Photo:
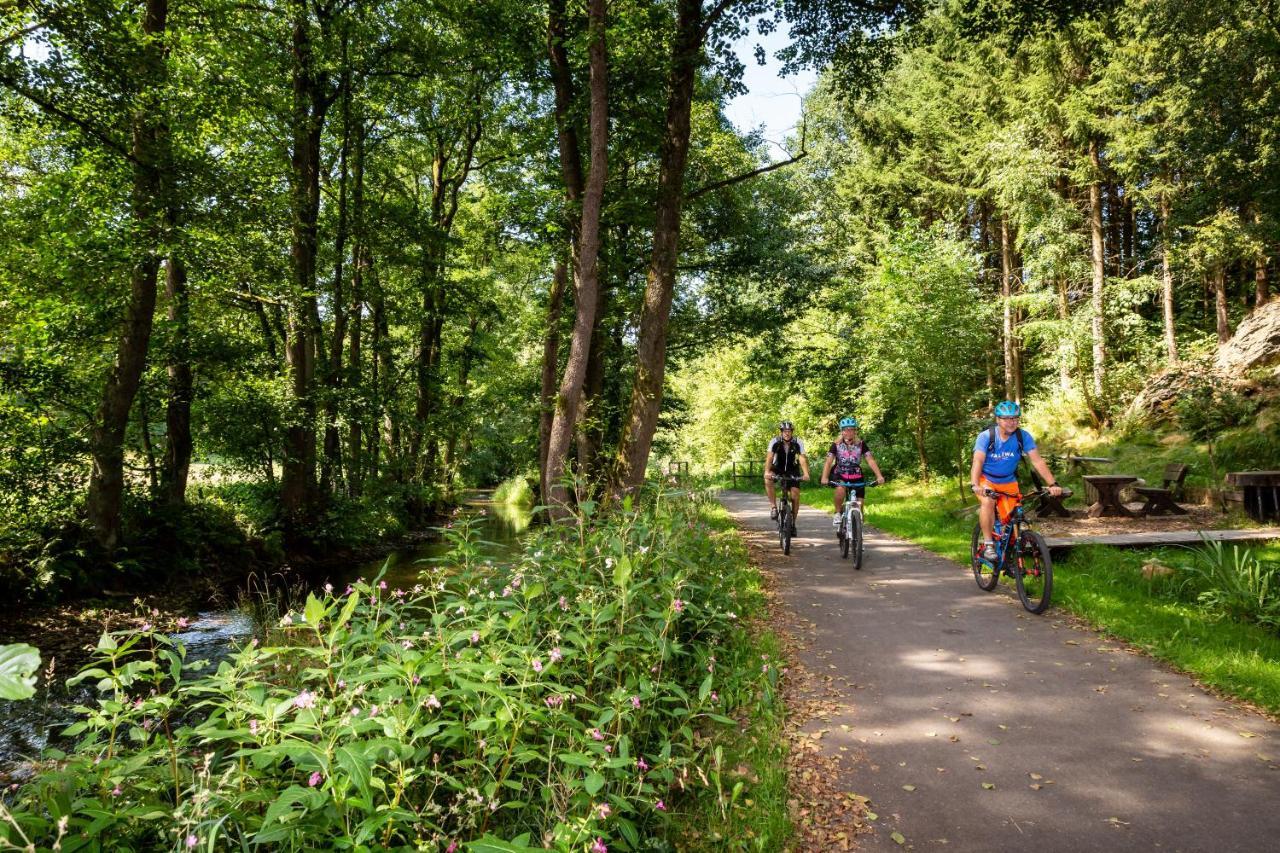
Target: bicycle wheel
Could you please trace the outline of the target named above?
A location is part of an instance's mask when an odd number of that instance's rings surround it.
[[[863,526],[860,512],[852,512],[850,515],[850,532],[848,538],[852,543],[852,548],[854,555],[854,566],[855,570],[861,570],[863,561]]]
[[[992,591],[997,585],[999,578],[998,568],[980,559],[980,551],[982,544],[982,531],[980,525],[975,525],[972,533],[970,553],[971,557],[971,567],[978,586],[985,591]]]
[[[849,513],[842,513],[841,522],[838,532],[838,536],[840,544],[841,558],[844,559],[848,558],[850,550],[850,539],[848,531]]]
[[[1040,614],[1049,606],[1052,589],[1052,565],[1049,549],[1043,538],[1035,531],[1024,531],[1020,539],[1014,570],[1015,583],[1019,597],[1025,609],[1034,614]]]
[[[786,510],[780,510],[779,515],[779,532],[780,542],[784,555],[789,555],[791,544],[791,514],[789,501],[786,501]]]

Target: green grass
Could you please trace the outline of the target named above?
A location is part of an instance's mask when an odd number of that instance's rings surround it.
[[[704,769],[716,796],[697,798],[697,809],[673,814],[674,834],[681,850],[783,850],[794,832],[787,810],[788,789],[785,768],[787,745],[784,733],[785,707],[778,692],[762,695],[737,728],[721,727],[714,730],[716,759]],[[758,572],[750,570],[752,588],[748,592],[755,613],[742,615],[756,618],[757,629],[751,632],[752,647],[733,652],[754,661],[783,659],[781,640],[764,626],[764,596]],[[725,509],[714,502],[703,507],[701,521],[716,532],[736,562],[748,567],[749,556]]]
[[[1053,604],[1087,620],[1095,627],[1151,654],[1218,690],[1250,701],[1275,714],[1280,714],[1280,635],[1261,626],[1223,617],[1196,604],[1194,586],[1184,580],[1195,557],[1189,548],[1125,549],[1095,546],[1072,549],[1066,557],[1055,561]],[[958,517],[951,512],[960,506],[955,479],[926,483],[899,481],[869,491],[866,502],[868,524],[911,541],[965,566],[974,515]],[[830,512],[832,505],[830,489],[806,484],[801,493],[801,503]],[[1154,560],[1178,570],[1172,580],[1147,581],[1141,573],[1142,564]],[[1254,547],[1260,560],[1280,561],[1280,543]],[[763,492],[759,483],[751,483],[752,491]]]

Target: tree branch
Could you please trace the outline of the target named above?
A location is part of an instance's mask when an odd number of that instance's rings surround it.
[[[711,183],[689,193],[685,197],[685,201],[691,201],[704,195],[719,189],[748,180],[755,177],[795,163],[807,156],[807,152],[803,150],[787,160],[778,162],[729,178]]]
[[[111,137],[106,131],[54,104],[39,92],[28,87],[8,73],[0,73],[0,84],[30,101],[47,114],[74,126],[100,142],[111,151],[133,164],[140,165],[129,149],[117,140]]]

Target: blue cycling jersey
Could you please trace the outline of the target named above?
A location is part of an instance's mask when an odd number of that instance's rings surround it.
[[[982,475],[992,483],[1008,483],[1017,482],[1016,471],[1020,460],[1019,451],[1018,432],[1022,437],[1022,451],[1027,452],[1036,448],[1036,443],[1030,433],[1022,428],[1002,441],[997,430],[995,447],[991,449],[991,430],[987,429],[978,435],[974,447],[974,452],[986,453],[982,468]]]

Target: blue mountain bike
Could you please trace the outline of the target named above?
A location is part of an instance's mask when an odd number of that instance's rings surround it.
[[[994,533],[996,556],[994,560],[985,560],[982,555],[982,532],[980,524],[974,526],[971,541],[971,563],[976,582],[983,591],[993,591],[997,585],[1001,574],[1009,575],[1013,580],[1019,597],[1025,609],[1034,614],[1043,613],[1049,605],[1052,592],[1052,563],[1049,548],[1040,534],[1030,529],[1030,520],[1026,518],[1023,508],[1023,496],[1018,495],[1013,509],[1005,521],[1000,521],[998,509]],[[1010,497],[985,488],[984,495],[991,498]],[[1032,498],[1041,495],[1042,489],[1027,495]],[[1071,496],[1071,490],[1063,490],[1063,497]]]

